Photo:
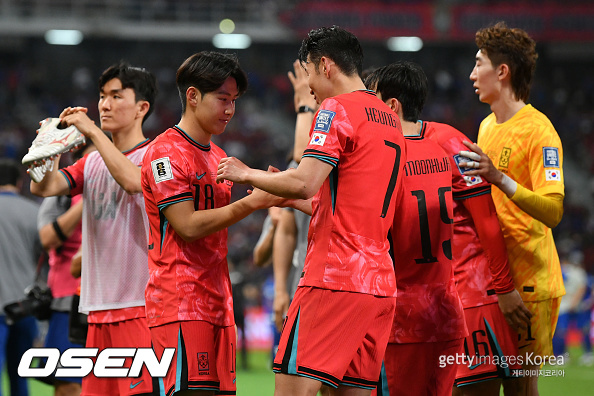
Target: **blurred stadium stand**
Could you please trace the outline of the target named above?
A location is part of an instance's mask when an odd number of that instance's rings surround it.
[[[57,116],[66,105],[87,105],[93,118],[97,119],[97,77],[107,66],[122,59],[151,70],[158,76],[160,92],[155,111],[145,126],[148,135],[153,137],[179,120],[180,107],[175,85],[175,71],[186,57],[198,51],[215,49],[210,39],[219,32],[219,23],[224,17],[234,20],[237,33],[249,34],[252,39],[251,47],[244,50],[223,50],[237,54],[250,79],[249,91],[238,102],[235,119],[217,142],[231,155],[238,156],[252,166],[265,169],[269,164],[284,169],[286,155],[292,144],[294,117],[291,86],[286,76],[297,54],[301,39],[312,27],[337,24],[354,32],[361,38],[365,53],[365,68],[380,66],[401,59],[412,60],[422,65],[430,78],[431,93],[422,118],[450,123],[475,140],[479,123],[489,112],[488,106],[479,103],[468,77],[475,61],[474,31],[499,20],[528,30],[538,42],[539,59],[530,102],[550,117],[564,143],[566,188],[565,215],[561,224],[554,230],[560,251],[583,248],[589,272],[594,272],[594,75],[594,3],[584,0],[552,1],[527,0],[498,2],[450,0],[406,2],[402,0],[315,1],[231,0],[0,0],[0,155],[21,159],[33,139],[38,121],[49,116]],[[240,268],[251,268],[251,252],[259,233],[264,213],[257,213],[233,227],[230,232],[230,259]],[[84,40],[77,46],[56,46],[45,43],[44,34],[48,29],[79,29],[83,34]],[[418,36],[424,40],[424,48],[418,52],[390,52],[384,43],[389,36]],[[234,187],[236,197],[244,195],[247,185]]]

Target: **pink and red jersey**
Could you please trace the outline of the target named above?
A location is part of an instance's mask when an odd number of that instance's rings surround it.
[[[96,314],[94,318],[88,318],[96,323],[107,323],[130,319],[138,316],[138,312],[144,305],[144,289],[148,279],[146,242],[148,238],[148,223],[142,194],[130,195],[118,184],[109,171],[99,152],[95,151],[85,156],[74,164],[60,170],[69,185],[71,195],[83,194],[82,238],[82,267],[80,311]],[[145,152],[149,143],[148,138],[123,154],[135,165],[141,166]]]
[[[194,320],[203,320],[218,326],[230,326],[234,325],[232,297],[227,260],[227,228],[192,242],[186,242],[176,233],[162,212],[168,206],[185,201],[193,202],[195,211],[224,207],[230,203],[232,182],[227,182],[216,184],[216,174],[220,159],[226,156],[225,152],[213,143],[206,146],[199,144],[176,125],[158,136],[149,147],[142,169],[142,186],[150,225],[149,250],[149,266],[150,276],[146,291],[147,322],[150,327],[177,321]]]
[[[396,208],[391,232],[397,288],[396,309],[389,342],[396,343],[440,342],[463,338],[466,334],[466,329],[462,307],[457,291],[452,269],[452,252],[451,245],[453,233],[452,220],[452,175],[451,166],[446,154],[437,144],[424,136],[426,125],[424,123],[419,136],[406,136],[407,152],[401,198]]]
[[[459,151],[469,149],[461,142],[470,140],[463,134],[449,125],[427,121],[424,125],[426,136],[435,141],[443,148],[449,159],[452,169],[452,189],[454,201],[453,213],[454,235],[452,247],[454,275],[458,286],[458,292],[464,308],[474,307],[497,302],[492,270],[495,268],[496,273],[502,278],[497,281],[501,286],[498,291],[513,291],[513,282],[509,273],[507,257],[500,230],[496,230],[498,238],[484,242],[488,245],[482,245],[475,221],[485,221],[487,216],[496,216],[494,212],[490,213],[483,213],[485,219],[474,219],[468,208],[468,201],[491,193],[491,185],[479,176],[463,176],[464,168],[459,168],[458,163],[469,159],[459,156]],[[497,262],[490,263],[490,257]],[[494,248],[499,251],[490,253]]]
[[[396,287],[392,262],[389,254],[388,231],[392,222],[396,198],[401,185],[406,149],[399,119],[372,91],[360,90],[326,99],[321,105],[310,131],[311,139],[302,156],[315,158],[335,167],[312,200],[313,211],[308,236],[308,248],[303,276],[299,285],[385,296],[396,296]]]

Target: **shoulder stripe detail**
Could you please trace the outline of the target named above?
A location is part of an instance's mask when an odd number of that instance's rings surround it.
[[[452,192],[454,193],[452,195],[454,200],[461,200],[482,195],[491,193],[491,185],[487,185],[489,186],[484,186],[468,190]]]
[[[61,172],[65,178],[69,186],[70,190],[76,188],[76,184],[71,174],[67,170],[63,169],[59,169],[59,172]]]
[[[187,192],[179,194],[166,198],[157,202],[157,206],[158,206],[160,210],[174,203],[176,203],[188,200],[193,200],[193,197],[191,192]]]
[[[335,167],[337,166],[339,161],[338,158],[333,157],[328,155],[325,153],[316,150],[308,149],[304,151],[303,158],[308,157],[315,158],[319,160],[327,163]]]
[[[175,130],[186,140],[192,145],[203,151],[210,151],[211,147],[210,143],[206,146],[201,144],[197,142],[189,136],[186,132],[182,130],[179,126],[176,125],[172,128]]]
[[[303,157],[303,158],[308,157],[315,158],[323,162],[325,162],[335,167],[338,165],[338,162],[335,160],[313,155],[308,155],[304,154]]]

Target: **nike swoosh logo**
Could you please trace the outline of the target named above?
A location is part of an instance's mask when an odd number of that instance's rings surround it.
[[[199,180],[206,175],[206,172],[202,173],[204,174],[198,175],[196,172],[196,179]]]
[[[473,370],[480,366],[481,365],[483,364],[481,363],[477,364],[467,367],[470,369],[468,370]]]
[[[519,346],[518,349],[526,348],[524,347],[526,347],[530,345],[531,344],[525,344],[527,345]]]
[[[131,383],[130,384],[130,389],[134,389],[136,387],[141,383],[144,381],[142,380],[141,380],[135,384]]]

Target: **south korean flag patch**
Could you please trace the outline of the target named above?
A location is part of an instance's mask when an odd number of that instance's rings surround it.
[[[561,181],[561,171],[558,169],[546,169],[545,172],[545,177],[546,181]]]
[[[310,144],[315,145],[323,146],[327,135],[322,133],[314,133],[310,142]]]
[[[173,179],[173,176],[170,163],[169,157],[164,157],[151,161],[151,167],[156,184],[164,181]]]

